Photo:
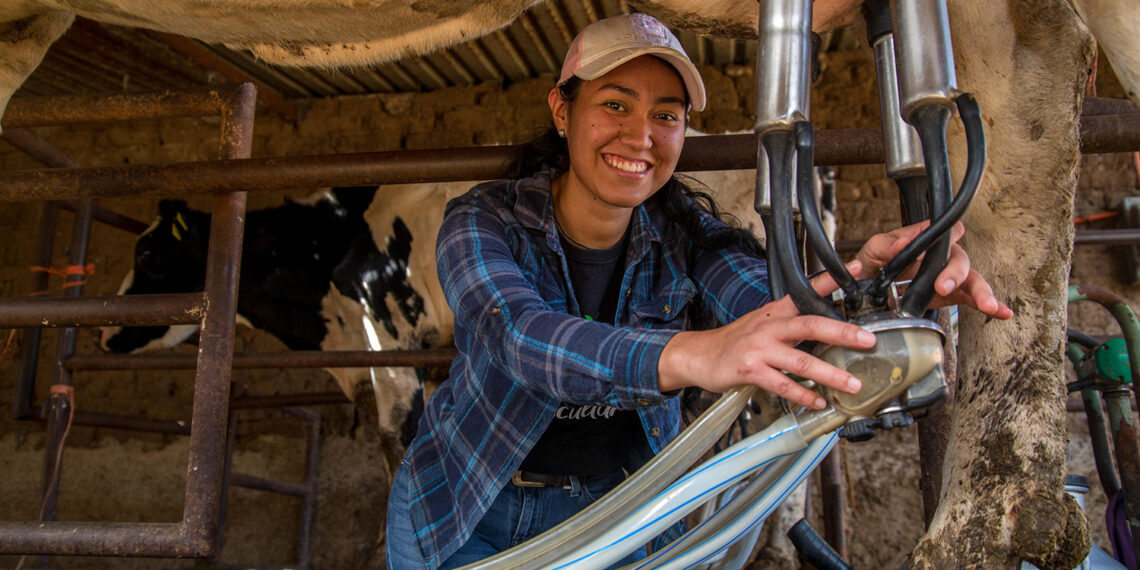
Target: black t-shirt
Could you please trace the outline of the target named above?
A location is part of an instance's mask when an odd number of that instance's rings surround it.
[[[563,402],[559,407],[550,425],[522,463],[521,469],[544,474],[589,476],[612,472],[628,460],[635,445],[644,438],[637,413],[632,410],[620,410],[605,404],[579,405]],[[627,237],[612,248],[601,250],[578,247],[563,237],[562,242],[568,264],[571,283],[582,317],[601,322],[614,323],[624,266],[624,260]]]

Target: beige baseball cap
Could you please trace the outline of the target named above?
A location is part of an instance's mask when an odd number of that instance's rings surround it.
[[[693,108],[698,111],[704,110],[706,95],[701,76],[676,37],[661,22],[646,14],[635,13],[617,16],[597,21],[584,28],[572,42],[563,63],[558,85],[565,83],[574,75],[584,80],[596,79],[624,63],[642,55],[654,55],[674,67],[682,79]]]

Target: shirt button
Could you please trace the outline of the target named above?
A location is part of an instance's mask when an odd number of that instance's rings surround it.
[[[643,398],[639,398],[636,402],[638,406],[644,407],[648,407],[652,405],[652,403],[649,399]]]
[[[663,312],[667,315],[671,313],[671,307],[669,304],[665,304],[663,308]]]
[[[495,306],[490,311],[491,316],[492,315],[496,315],[500,314],[501,310],[500,307]]]
[[[650,430],[650,436],[652,437],[656,437],[660,436],[660,429],[655,427]]]

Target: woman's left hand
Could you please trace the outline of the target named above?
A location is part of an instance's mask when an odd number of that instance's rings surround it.
[[[1012,310],[996,298],[991,287],[979,273],[970,267],[970,259],[964,249],[957,243],[964,233],[964,226],[959,222],[953,226],[951,233],[952,244],[948,263],[937,279],[935,285],[936,298],[932,306],[942,306],[956,304],[964,304],[974,308],[989,316],[1000,319],[1009,319],[1013,314]],[[929,225],[928,221],[903,227],[884,234],[878,234],[869,239],[855,257],[862,262],[863,269],[857,278],[870,278],[895,255]],[[908,278],[917,271],[918,260],[900,276],[900,280]]]

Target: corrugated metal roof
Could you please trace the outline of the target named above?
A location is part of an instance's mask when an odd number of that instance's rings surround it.
[[[276,99],[278,109],[289,106],[284,100],[378,93],[419,92],[486,82],[508,82],[555,74],[572,38],[591,21],[632,11],[626,0],[552,0],[529,9],[508,27],[469,42],[422,57],[369,67],[328,70],[271,66],[255,59],[251,54],[164,33],[105,25],[80,18],[49,51],[43,62],[14,96],[86,95],[187,88],[228,82],[255,81],[261,99]],[[755,57],[755,42],[700,37],[691,32],[674,30],[692,59],[700,65],[752,64]]]

